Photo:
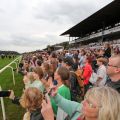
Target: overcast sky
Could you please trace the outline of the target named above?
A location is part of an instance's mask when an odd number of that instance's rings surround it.
[[[58,36],[62,33],[89,16],[98,10],[112,1],[113,0],[0,0],[0,50],[14,50],[20,52],[30,51],[38,49],[42,49],[46,47],[47,45],[51,45],[57,43],[58,43],[69,40],[67,39],[69,38]]]

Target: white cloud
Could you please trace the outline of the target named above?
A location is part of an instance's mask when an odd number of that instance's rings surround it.
[[[68,38],[59,36],[60,34],[68,29],[74,25],[87,17],[101,8],[113,0],[0,0],[0,49],[5,50],[15,50],[21,52],[28,51],[45,48],[48,44],[53,44],[68,40]]]

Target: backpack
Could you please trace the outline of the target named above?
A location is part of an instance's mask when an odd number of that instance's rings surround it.
[[[80,102],[83,98],[84,92],[84,87],[83,80],[81,78],[82,70],[80,75],[80,71],[77,71],[73,72],[75,71],[70,71],[70,85],[71,95],[71,99],[74,101]]]
[[[77,80],[80,87],[82,93],[81,94],[82,97],[84,97],[84,82],[82,78],[83,70],[81,69],[77,69],[79,70],[75,71],[75,73],[77,76]]]
[[[84,87],[84,83],[82,78],[83,70],[81,69],[77,69],[79,70],[75,71],[76,77],[77,75],[77,80],[80,87],[83,88]]]

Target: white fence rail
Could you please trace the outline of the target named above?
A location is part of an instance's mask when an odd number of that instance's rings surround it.
[[[10,65],[15,64],[16,66],[16,70],[17,68],[19,63],[22,57],[21,56],[17,58],[10,63],[0,70],[0,74],[8,68],[11,68],[12,72],[13,79],[13,83],[15,86],[15,82],[14,71],[13,67]],[[18,61],[18,65],[17,63]]]
[[[2,113],[3,116],[3,120],[6,120],[5,108],[4,103],[3,97],[0,98],[1,103]],[[0,91],[2,91],[1,85],[0,87]]]
[[[0,74],[8,68],[11,68],[13,79],[13,83],[15,86],[15,81],[14,70],[12,66],[10,65],[15,64],[16,66],[16,70],[18,67],[19,62],[20,63],[22,56],[20,56],[14,60],[10,63],[0,70]],[[6,116],[5,111],[4,101],[2,97],[0,97],[1,105],[2,110],[3,120],[6,120]],[[0,92],[2,89],[0,85],[0,87]]]

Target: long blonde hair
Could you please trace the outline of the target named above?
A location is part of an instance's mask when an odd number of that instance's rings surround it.
[[[86,97],[88,97],[86,98],[91,97],[96,100],[99,106],[102,106],[99,109],[98,117],[97,120],[120,120],[120,94],[115,90],[109,87],[96,87],[91,89],[86,93]]]

